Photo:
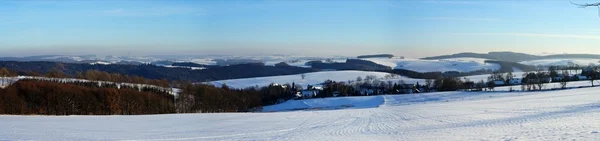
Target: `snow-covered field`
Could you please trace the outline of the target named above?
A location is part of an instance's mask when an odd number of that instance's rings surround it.
[[[504,92],[452,92],[406,95],[371,96],[373,100],[378,98],[384,101],[376,108],[359,108],[335,110],[307,110],[286,112],[254,113],[185,114],[171,115],[123,116],[0,116],[0,140],[199,140],[296,140],[300,141],[311,140],[386,140],[600,140],[600,88],[583,88],[557,91],[512,93]]]
[[[270,85],[271,83],[284,84],[288,83],[291,84],[293,83],[298,84],[304,87],[308,85],[317,85],[329,79],[334,81],[341,82],[355,81],[358,76],[364,79],[367,75],[372,75],[377,77],[381,81],[391,81],[396,83],[401,80],[408,84],[417,84],[415,83],[424,84],[426,80],[422,79],[416,79],[403,76],[399,76],[395,78],[385,79],[385,76],[391,73],[378,72],[366,71],[324,71],[322,72],[306,73],[303,80],[301,74],[293,75],[274,76],[268,77],[261,77],[238,79],[223,80],[219,81],[213,81],[209,83],[216,86],[220,86],[224,84],[234,88],[245,88],[257,86],[261,87]],[[487,81],[487,78],[491,75],[485,74],[487,75],[476,75],[463,77],[475,82],[479,82],[480,80]],[[515,78],[521,78],[525,72],[514,72]]]
[[[234,88],[246,88],[256,86],[267,86],[272,83],[283,84],[289,83],[290,84],[294,83],[305,87],[308,85],[316,85],[322,83],[327,80],[331,80],[339,82],[344,82],[353,81],[360,77],[364,79],[367,75],[373,75],[379,78],[383,78],[391,73],[378,72],[364,71],[324,71],[322,72],[306,73],[304,79],[302,79],[302,74],[292,75],[275,76],[269,77],[258,77],[252,78],[236,79],[217,81],[209,82],[216,86],[220,86],[224,84]],[[402,78],[390,79],[390,81],[396,82],[402,80],[409,84],[413,84],[417,82],[424,83],[425,80],[419,79],[414,79],[406,77],[400,77]]]
[[[582,66],[586,66],[590,64],[592,64],[596,65],[600,64],[600,59],[580,59],[575,58],[571,59],[550,59],[536,60],[519,62],[519,63],[527,65],[542,66],[566,66],[572,63],[575,64]]]
[[[264,112],[288,111],[295,110],[313,110],[342,109],[348,109],[352,108],[356,109],[363,108],[374,108],[380,106],[384,101],[383,97],[375,96],[365,96],[363,97],[350,97],[328,98],[320,98],[301,100],[290,100],[280,104],[269,106],[262,107]]]
[[[366,58],[365,60],[371,61],[382,65],[389,66],[396,69],[403,69],[415,71],[420,72],[434,72],[438,71],[443,72],[448,71],[469,72],[478,70],[487,69],[496,70],[500,68],[500,65],[491,63],[484,63],[485,59],[477,58],[459,58],[436,60],[431,60],[411,59],[389,58]]]

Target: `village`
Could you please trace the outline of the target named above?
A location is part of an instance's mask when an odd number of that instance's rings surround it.
[[[344,82],[337,82],[329,80],[322,83],[311,85],[304,87],[294,83],[290,84],[282,84],[272,83],[269,87],[280,87],[283,89],[289,89],[294,95],[294,99],[305,99],[331,97],[352,96],[364,96],[388,94],[414,94],[445,91],[496,91],[496,87],[521,86],[521,89],[515,89],[512,87],[507,91],[532,91],[562,89],[566,89],[569,82],[582,81],[590,81],[593,87],[595,82],[600,76],[598,67],[593,66],[581,67],[578,69],[564,69],[556,66],[552,66],[545,70],[532,72],[498,73],[490,74],[485,80],[473,81],[466,77],[462,78],[450,78],[428,79],[414,83],[408,83],[394,76],[382,78],[378,78],[373,76],[366,76],[364,80],[360,77],[356,80],[352,80]],[[547,84],[557,84],[561,87],[556,88],[546,87]]]

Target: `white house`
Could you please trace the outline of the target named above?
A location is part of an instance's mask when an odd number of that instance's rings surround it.
[[[509,80],[509,84],[512,85],[520,85],[522,83],[522,79],[520,78],[513,78]]]
[[[505,85],[505,82],[502,80],[497,80],[493,81],[494,85],[496,86],[500,86]]]
[[[299,93],[301,93],[302,98],[312,98],[317,96],[318,92],[317,90],[303,90]]]

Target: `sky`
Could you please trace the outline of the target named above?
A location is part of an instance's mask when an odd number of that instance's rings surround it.
[[[36,1],[32,0],[22,1],[0,0],[0,56],[61,55],[251,55],[286,54],[323,56],[330,55],[354,55],[384,53],[410,57],[422,57],[463,52],[511,51],[538,54],[583,53],[600,54],[600,19],[597,7],[579,8],[566,0],[532,1],[503,0],[471,1],[405,0],[396,1],[388,0],[355,0],[351,1],[335,0],[316,0],[306,1],[284,0],[223,1],[209,0],[160,1],[156,0],[116,1],[107,0],[89,1]],[[572,0],[576,3],[594,3],[600,0],[577,1]]]

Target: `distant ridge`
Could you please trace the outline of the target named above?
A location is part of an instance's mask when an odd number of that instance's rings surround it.
[[[375,54],[373,55],[364,55],[358,56],[356,57],[360,59],[369,58],[391,58],[395,56],[391,54]]]
[[[486,54],[478,53],[471,53],[467,52],[465,53],[461,53],[449,55],[436,56],[430,57],[421,58],[421,59],[428,60],[433,60],[446,59],[466,57],[475,58],[480,58],[494,60],[512,62],[517,62],[534,60],[545,59],[558,59],[575,58],[598,59],[600,59],[600,55],[594,54],[563,54],[551,55],[541,56],[522,53],[510,52],[490,52]]]

